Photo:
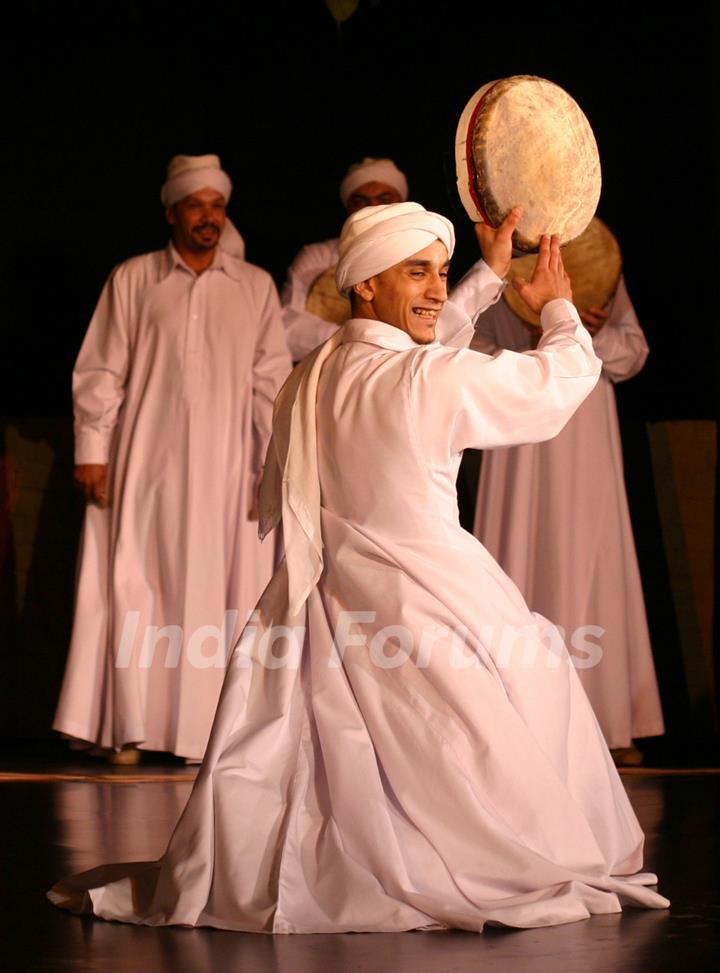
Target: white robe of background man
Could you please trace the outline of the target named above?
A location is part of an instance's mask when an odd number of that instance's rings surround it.
[[[643,366],[649,350],[622,279],[609,309],[610,317],[593,339],[594,350],[604,364],[598,384],[562,432],[551,441],[486,452],[483,456],[473,532],[518,585],[530,607],[563,628],[569,645],[575,632],[585,625],[598,627],[586,637],[603,649],[598,665],[583,666],[596,660],[585,649],[571,650],[579,665],[578,673],[611,748],[629,747],[633,738],[663,734],[664,728],[624,482],[622,454],[613,383],[633,377]],[[472,348],[490,354],[504,348],[522,352],[531,347],[531,334],[503,300],[478,318]]]
[[[662,908],[668,901],[643,886],[655,877],[634,874],[642,863],[642,835],[573,666],[544,640],[549,624],[529,611],[518,590],[479,542],[459,525],[455,481],[463,448],[516,443],[555,435],[596,381],[600,365],[571,304],[557,299],[542,311],[547,340],[535,354],[486,357],[472,351],[416,344],[406,332],[380,321],[353,319],[296,369],[278,398],[263,486],[263,513],[269,525],[281,514],[287,555],[259,602],[259,624],[248,628],[227,673],[208,750],[190,799],[160,862],[104,867],[55,886],[49,897],[59,905],[133,923],[206,925],[253,932],[307,933],[455,927],[480,931],[486,921],[520,927],[544,926],[619,911],[623,902]],[[497,296],[497,278],[477,270],[478,292]],[[498,641],[522,632],[520,651],[505,652]]]
[[[133,258],[118,266],[106,284],[80,352],[73,375],[77,464],[109,464],[110,509],[88,504],[82,536],[74,629],[54,728],[70,736],[115,749],[129,743],[198,760],[203,755],[224,676],[226,646],[230,647],[272,574],[273,544],[259,545],[257,523],[247,518],[271,429],[273,399],[291,368],[274,284],[266,272],[218,248],[212,265],[199,276],[184,263],[172,245],[165,250]]]

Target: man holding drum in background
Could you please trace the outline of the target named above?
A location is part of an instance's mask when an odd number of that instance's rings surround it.
[[[622,280],[619,247],[609,231],[594,217],[602,190],[598,148],[589,121],[573,98],[555,83],[534,76],[520,75],[483,84],[466,105],[456,133],[456,160],[459,195],[471,219],[496,226],[514,204],[526,204],[514,236],[515,266],[531,263],[522,270],[509,270],[523,277],[532,272],[532,255],[543,233],[558,233],[564,244],[563,256],[587,330],[592,334],[605,369],[598,386],[557,440],[488,454],[484,457],[474,531],[518,584],[531,607],[562,626],[574,650],[577,668],[607,738],[619,761],[642,759],[638,750],[631,750],[632,738],[662,734],[663,722],[623,481],[621,446],[612,384],[640,371],[648,349]],[[502,347],[524,352],[533,347],[532,337],[517,317],[532,325],[537,339],[539,320],[509,288],[504,299],[479,319],[474,348],[492,354]]]
[[[582,321],[593,337],[594,350],[604,365],[598,384],[562,432],[550,441],[483,453],[473,532],[520,588],[529,605],[561,626],[580,677],[617,764],[640,763],[643,756],[631,741],[665,732],[625,489],[614,383],[630,378],[642,369],[649,350],[620,272],[620,249],[609,230],[596,218],[585,233],[562,251]],[[510,288],[505,298],[479,316],[471,348],[492,355],[505,348],[521,352],[536,346],[541,333],[537,317],[523,309]],[[512,274],[525,275],[533,257],[514,260]]]

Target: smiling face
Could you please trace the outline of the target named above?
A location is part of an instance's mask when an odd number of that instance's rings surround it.
[[[435,240],[432,244],[412,256],[364,282],[354,285],[353,290],[356,295],[353,310],[354,316],[382,321],[405,331],[417,344],[428,344],[434,340],[437,318],[447,298],[447,283],[449,262],[447,247],[439,240]]]
[[[349,197],[346,206],[348,214],[352,214],[365,207],[390,204],[403,201],[400,193],[393,187],[385,183],[374,181],[360,185]]]
[[[208,188],[191,193],[167,210],[167,219],[173,228],[173,239],[178,250],[198,254],[205,254],[213,251],[217,246],[226,221],[226,203],[223,195],[215,190]]]

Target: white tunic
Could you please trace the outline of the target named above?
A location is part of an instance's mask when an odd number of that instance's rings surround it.
[[[405,332],[381,322],[354,319],[300,367],[300,386],[291,386],[302,405],[290,442],[305,442],[308,424],[317,421],[318,510],[303,478],[282,482],[310,534],[315,518],[321,523],[324,563],[320,578],[294,617],[288,613],[288,580],[300,572],[293,543],[260,602],[261,632],[248,630],[228,671],[208,750],[188,805],[161,862],[102,869],[56,887],[50,896],[59,906],[92,908],[99,917],[153,925],[180,923],[262,932],[394,931],[446,927],[480,930],[486,921],[522,927],[549,925],[620,910],[623,901],[663,908],[667,900],[644,887],[654,876],[622,877],[641,867],[642,835],[574,669],[539,638],[547,622],[530,613],[517,589],[479,542],[459,526],[454,480],[464,447],[492,446],[555,435],[596,381],[600,365],[570,305],[558,300],[543,313],[548,336],[538,353],[487,358],[471,351],[416,345]],[[275,449],[280,443],[292,397],[275,412]],[[507,632],[525,636],[521,653],[497,644]],[[325,356],[316,395],[311,393],[314,362]],[[285,638],[263,646],[270,621]],[[283,521],[293,523],[283,499]],[[453,634],[465,628],[459,647]]]
[[[633,738],[662,734],[664,729],[639,573],[625,491],[621,449],[613,383],[629,378],[641,370],[649,351],[622,279],[610,308],[610,318],[592,341],[604,367],[597,386],[562,433],[549,442],[490,451],[483,456],[475,519],[474,532],[520,588],[530,606],[562,627],[579,667],[578,673],[611,748],[628,747]],[[503,300],[478,319],[472,347],[490,354],[503,347],[522,352],[531,346],[530,333]],[[582,626],[596,627],[582,635]],[[597,662],[595,644],[603,654]],[[585,637],[593,646],[582,648]]]
[[[81,544],[75,618],[69,657],[53,728],[68,735],[111,748],[130,743],[191,758],[202,758],[223,679],[225,642],[232,644],[273,571],[273,544],[259,545],[256,523],[247,518],[270,431],[273,399],[290,369],[275,286],[267,273],[219,250],[209,270],[196,276],[170,247],[166,250],[134,258],[118,266],[107,282],[77,360],[73,380],[76,426],[76,463],[110,463],[111,509],[88,505]]]

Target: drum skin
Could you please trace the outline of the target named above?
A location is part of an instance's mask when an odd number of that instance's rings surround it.
[[[317,277],[310,288],[306,302],[306,310],[314,314],[329,323],[342,324],[352,316],[350,302],[339,293],[335,281],[336,266],[332,266]]]
[[[585,310],[595,307],[604,308],[615,293],[622,269],[622,259],[620,247],[614,235],[599,218],[595,217],[583,234],[562,249],[563,263],[572,283],[573,301],[578,309]],[[509,285],[504,292],[504,298],[515,314],[528,324],[540,327],[540,318],[525,303],[513,287]],[[536,255],[527,255],[512,260],[508,278],[511,282],[515,276],[530,281],[537,259]]]
[[[597,145],[588,120],[572,97],[556,84],[538,77],[520,75],[485,84],[470,100],[461,117],[456,136],[456,165],[460,197],[472,220],[498,226],[514,206],[523,205],[523,215],[513,237],[514,248],[521,252],[536,252],[543,233],[559,234],[564,243],[574,239],[585,230],[596,210],[601,190],[601,172]]]

